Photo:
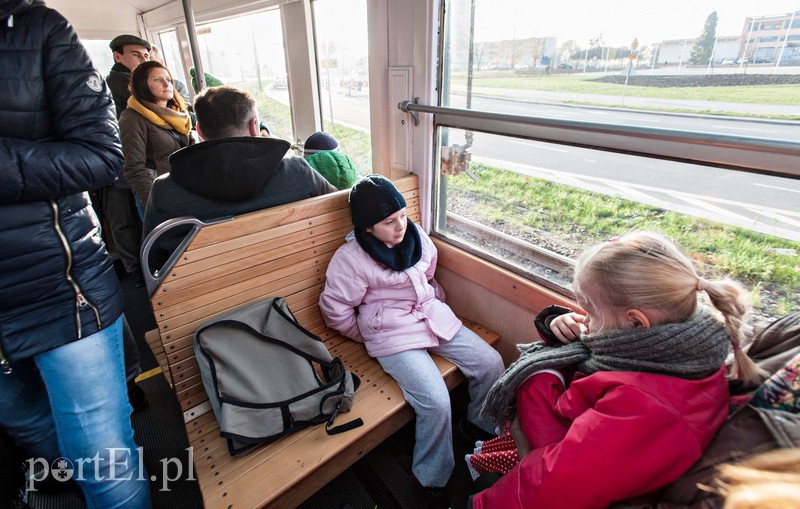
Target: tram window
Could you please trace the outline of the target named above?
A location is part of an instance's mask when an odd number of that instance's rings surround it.
[[[368,61],[367,11],[366,0],[317,0],[312,3],[313,11],[318,73],[323,125],[323,129],[336,137],[343,151],[353,159],[363,176],[371,172],[372,165],[371,156]]]
[[[796,8],[795,0],[748,2],[673,2],[667,10],[654,11],[642,2],[614,2],[548,3],[505,0],[449,0],[442,25],[440,106],[522,116],[604,123],[617,126],[650,127],[793,142],[797,140],[800,115],[800,72],[794,46],[756,43],[762,34],[752,20],[788,22]],[[685,163],[645,156],[667,153],[658,137],[640,141],[641,156],[619,154],[610,137],[594,136],[589,149],[565,145],[548,138],[554,131],[505,127],[502,119],[491,123],[493,133],[514,133],[532,140],[485,132],[487,127],[465,116],[457,129],[438,125],[439,161],[433,227],[438,234],[556,289],[569,290],[571,260],[586,246],[626,231],[648,228],[665,232],[706,264],[705,269],[738,278],[752,290],[758,312],[769,317],[800,309],[800,212],[796,204],[800,180],[691,163],[690,149]],[[785,40],[800,30],[791,28]]]
[[[286,86],[287,73],[280,12],[277,8],[271,10],[221,21],[198,25],[197,34],[205,72],[213,75],[227,85],[237,86],[252,93],[258,105],[260,119],[268,125],[272,135],[291,141],[295,139],[292,126],[289,92]]]
[[[450,128],[440,128],[441,151],[434,231],[518,272],[529,275],[551,287],[568,289],[572,266],[570,260],[588,246],[632,230],[646,229],[659,231],[675,239],[696,258],[706,277],[734,277],[753,290],[752,297],[760,316],[776,316],[800,309],[800,213],[796,206],[800,180],[738,172],[723,169],[580,148]]]
[[[170,70],[174,78],[177,79],[190,86],[189,82],[186,78],[183,66],[181,64],[180,47],[175,29],[169,31],[159,33],[160,47],[165,64]],[[190,97],[185,98],[185,101],[191,101]]]
[[[670,3],[668,8],[654,9],[646,2],[521,2],[514,0],[451,0],[447,4],[443,58],[444,65],[443,102],[461,100],[471,94],[474,100],[466,108],[485,109],[488,101],[501,97],[526,102],[544,101],[610,108],[631,107],[667,112],[688,111],[709,114],[788,118],[779,105],[796,105],[800,99],[798,82],[800,50],[790,37],[800,35],[800,28],[789,23],[800,16],[796,0],[731,1],[696,2],[685,0]],[[773,105],[765,108],[744,108],[748,104]],[[787,27],[782,34],[775,34],[774,26]],[[783,44],[775,44],[778,35]]]
[[[92,61],[94,66],[102,76],[106,76],[114,64],[112,53],[109,47],[110,40],[90,39],[81,39],[81,41]]]

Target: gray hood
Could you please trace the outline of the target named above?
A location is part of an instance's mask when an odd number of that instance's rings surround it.
[[[177,151],[170,156],[170,176],[180,185],[191,192],[208,199],[223,202],[240,202],[249,200],[260,194],[262,188],[270,182],[276,169],[292,145],[283,139],[247,136],[207,140]]]

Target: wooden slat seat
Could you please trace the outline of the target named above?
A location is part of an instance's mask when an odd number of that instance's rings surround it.
[[[398,385],[360,345],[325,327],[318,305],[328,263],[352,227],[346,191],[331,194],[252,213],[201,228],[152,293],[151,302],[158,327],[159,360],[174,389],[184,417],[195,464],[194,470],[207,508],[295,507],[412,419],[414,411],[404,400]],[[273,296],[284,296],[300,324],[322,338],[332,355],[341,357],[347,368],[362,379],[351,412],[337,416],[337,425],[360,417],[365,425],[344,433],[328,436],[323,426],[310,427],[263,446],[242,457],[230,457],[204,389],[192,346],[192,335],[202,323],[246,304]],[[416,176],[409,176],[394,182],[407,201],[409,217],[419,222],[420,210]],[[433,356],[450,390],[465,378],[451,362]],[[496,334],[467,320],[463,322],[493,346],[500,339]],[[156,334],[148,334],[148,341],[155,345]]]

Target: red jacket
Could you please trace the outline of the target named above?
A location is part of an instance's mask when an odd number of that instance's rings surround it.
[[[634,372],[602,372],[587,376],[577,373],[568,389],[556,399],[553,429],[539,429],[540,436],[555,436],[561,438],[531,451],[522,461],[490,488],[476,495],[472,504],[475,509],[496,508],[603,508],[613,503],[650,492],[675,480],[695,463],[727,416],[729,396],[725,367],[701,380],[689,380],[668,376]],[[523,399],[528,380],[520,389],[517,405],[517,412],[536,412]]]

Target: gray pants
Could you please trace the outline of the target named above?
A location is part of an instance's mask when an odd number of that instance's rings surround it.
[[[397,381],[407,402],[414,408],[416,415],[415,443],[412,472],[424,487],[445,487],[455,465],[452,443],[452,422],[449,393],[440,372],[426,350],[416,349],[377,358],[383,369]],[[489,432],[493,432],[497,424],[480,418],[479,413],[486,395],[493,384],[505,370],[500,354],[469,329],[463,326],[451,341],[440,340],[440,346],[428,350],[456,364],[468,380],[470,401],[467,416],[470,422]]]

